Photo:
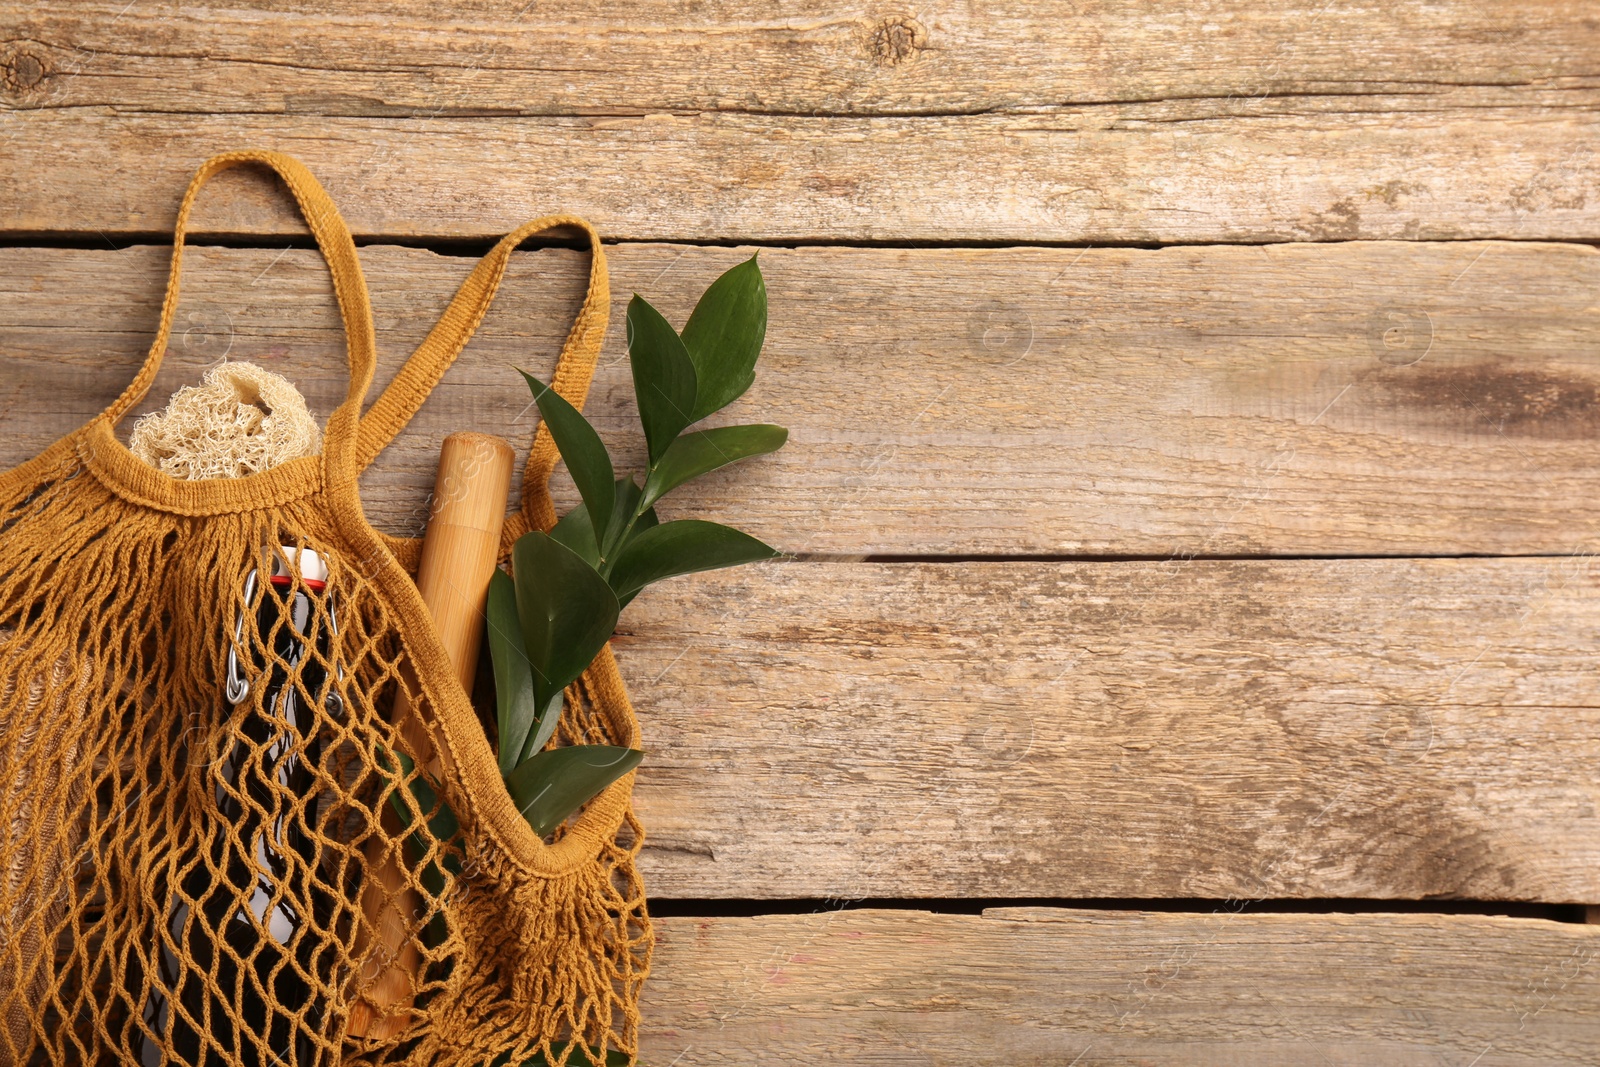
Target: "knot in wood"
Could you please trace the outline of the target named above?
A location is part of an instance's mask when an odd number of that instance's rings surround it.
[[[34,88],[42,82],[48,73],[47,65],[40,55],[25,49],[8,49],[0,61],[0,79],[7,90],[14,92],[25,92]]]
[[[926,48],[927,32],[924,26],[915,19],[907,16],[892,16],[882,20],[875,25],[870,36],[870,51],[875,61],[884,66],[896,66],[914,58]]]

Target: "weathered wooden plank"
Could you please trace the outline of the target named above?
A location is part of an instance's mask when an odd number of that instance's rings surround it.
[[[1191,1067],[1243,1064],[1409,1067],[1423,1063],[1516,1067],[1593,1064],[1600,1055],[1600,929],[1519,919],[1409,915],[1166,914],[997,908],[974,917],[908,911],[834,911],[811,915],[659,920],[656,963],[645,987],[643,1056],[650,1063],[683,1067],[719,1064],[1003,1065],[1013,1067],[1158,1063]]]
[[[158,233],[170,229],[179,192],[198,163],[215,152],[264,144],[300,156],[324,180],[358,235],[392,237],[458,237],[501,233],[552,205],[583,214],[619,238],[776,241],[1237,242],[1365,239],[1600,238],[1600,87],[1540,88],[1460,87],[1441,100],[1409,96],[1266,98],[1066,106],[966,116],[819,117],[718,112],[572,117],[335,117],[304,115],[122,113],[102,108],[36,109],[0,113],[0,233]],[[217,233],[283,233],[300,227],[258,176],[220,179],[210,223]]]
[[[1435,94],[1459,85],[1555,86],[1592,80],[1600,30],[1582,2],[1439,3],[1422,6],[1291,0],[1283,2],[991,2],[978,7],[941,0],[916,5],[915,16],[820,0],[785,4],[780,16],[768,5],[744,0],[685,8],[584,2],[552,5],[452,4],[450,32],[439,32],[438,6],[410,2],[340,4],[336,12],[254,3],[153,6],[79,2],[7,10],[0,18],[6,78],[0,84],[0,107],[116,107],[127,112],[294,112],[330,115],[586,114],[636,110],[725,110],[799,114],[964,112],[1114,101],[1326,95]]]
[[[1461,898],[1600,901],[1600,709],[1593,673],[1600,616],[1600,567],[1588,557],[1560,559],[948,564],[771,564],[655,586],[627,610],[615,647],[644,727],[646,757],[635,796],[649,835],[642,857],[655,897]]]
[[[1336,245],[1143,249],[767,249],[760,254],[773,301],[768,349],[755,389],[728,417],[786,423],[793,433],[785,451],[694,484],[682,506],[732,519],[788,551],[835,554],[1369,555],[1591,551],[1600,517],[1600,356],[1595,355],[1597,254],[1592,247],[1527,243],[1351,243]],[[0,249],[0,367],[4,368],[2,463],[16,463],[78,424],[122,389],[153,330],[167,252],[143,247],[123,251]],[[469,425],[526,441],[533,416],[511,362],[545,373],[575,308],[586,264],[582,254],[552,249],[518,255],[497,307],[434,399],[367,480],[369,514],[389,530],[418,530],[442,435]],[[313,251],[194,249],[170,363],[147,410],[219,355],[255,360],[294,377],[324,414],[343,392],[339,332],[323,268]],[[433,322],[473,260],[377,245],[361,250],[376,303],[385,378]],[[643,291],[681,324],[702,287],[750,250],[624,244],[611,252],[616,323],[631,292]],[[611,331],[589,410],[619,453],[639,454],[621,329]]]

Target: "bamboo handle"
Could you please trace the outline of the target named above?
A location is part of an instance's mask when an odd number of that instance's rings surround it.
[[[415,582],[462,686],[470,692],[483,633],[483,620],[489,581],[495,568],[514,459],[512,446],[497,436],[466,432],[449,435],[443,442],[430,515]],[[354,1037],[382,1040],[400,1035],[413,1021],[411,1005],[420,958],[408,924],[422,910],[420,901],[401,862],[403,829],[395,812],[386,803],[380,816],[384,833],[373,837],[366,849],[367,878],[361,900],[366,929],[374,932],[377,944],[357,944],[357,955],[374,961],[384,969],[362,989],[350,1012],[347,1033]],[[390,716],[425,774],[435,782],[443,778],[445,753],[437,749],[403,691],[396,700]]]

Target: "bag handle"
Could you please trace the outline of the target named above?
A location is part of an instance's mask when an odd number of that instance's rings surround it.
[[[357,469],[365,469],[411,419],[474,334],[489,309],[516,248],[531,235],[562,226],[576,227],[587,236],[592,256],[586,295],[560,352],[551,384],[555,391],[581,412],[589,389],[608,322],[610,297],[606,262],[599,234],[584,218],[567,215],[549,215],[528,222],[505,236],[474,268],[432,330],[361,419],[356,457]],[[560,456],[546,425],[540,421],[525,467],[520,511],[507,518],[501,544],[506,545],[531,528],[548,529],[556,522],[547,484]]]
[[[328,266],[346,336],[349,382],[346,397],[329,419],[324,445],[325,465],[331,481],[338,474],[352,481],[358,470],[353,461],[361,403],[371,383],[376,363],[375,337],[368,292],[350,232],[326,191],[304,165],[289,155],[265,150],[245,150],[219,154],[205,161],[196,172],[181,201],[174,230],[171,265],[157,333],[142,368],[121,395],[106,409],[105,417],[113,427],[146,395],[158,372],[168,346],[179,295],[182,257],[190,212],[202,187],[213,175],[245,164],[260,164],[274,172],[289,189]]]

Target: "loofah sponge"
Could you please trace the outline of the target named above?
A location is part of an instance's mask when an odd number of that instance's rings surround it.
[[[246,476],[321,450],[321,432],[301,395],[287,379],[247,362],[225,362],[207,371],[200,386],[187,386],[173,395],[164,411],[141,417],[132,431],[128,447],[137,457],[175,478],[193,480]]]

